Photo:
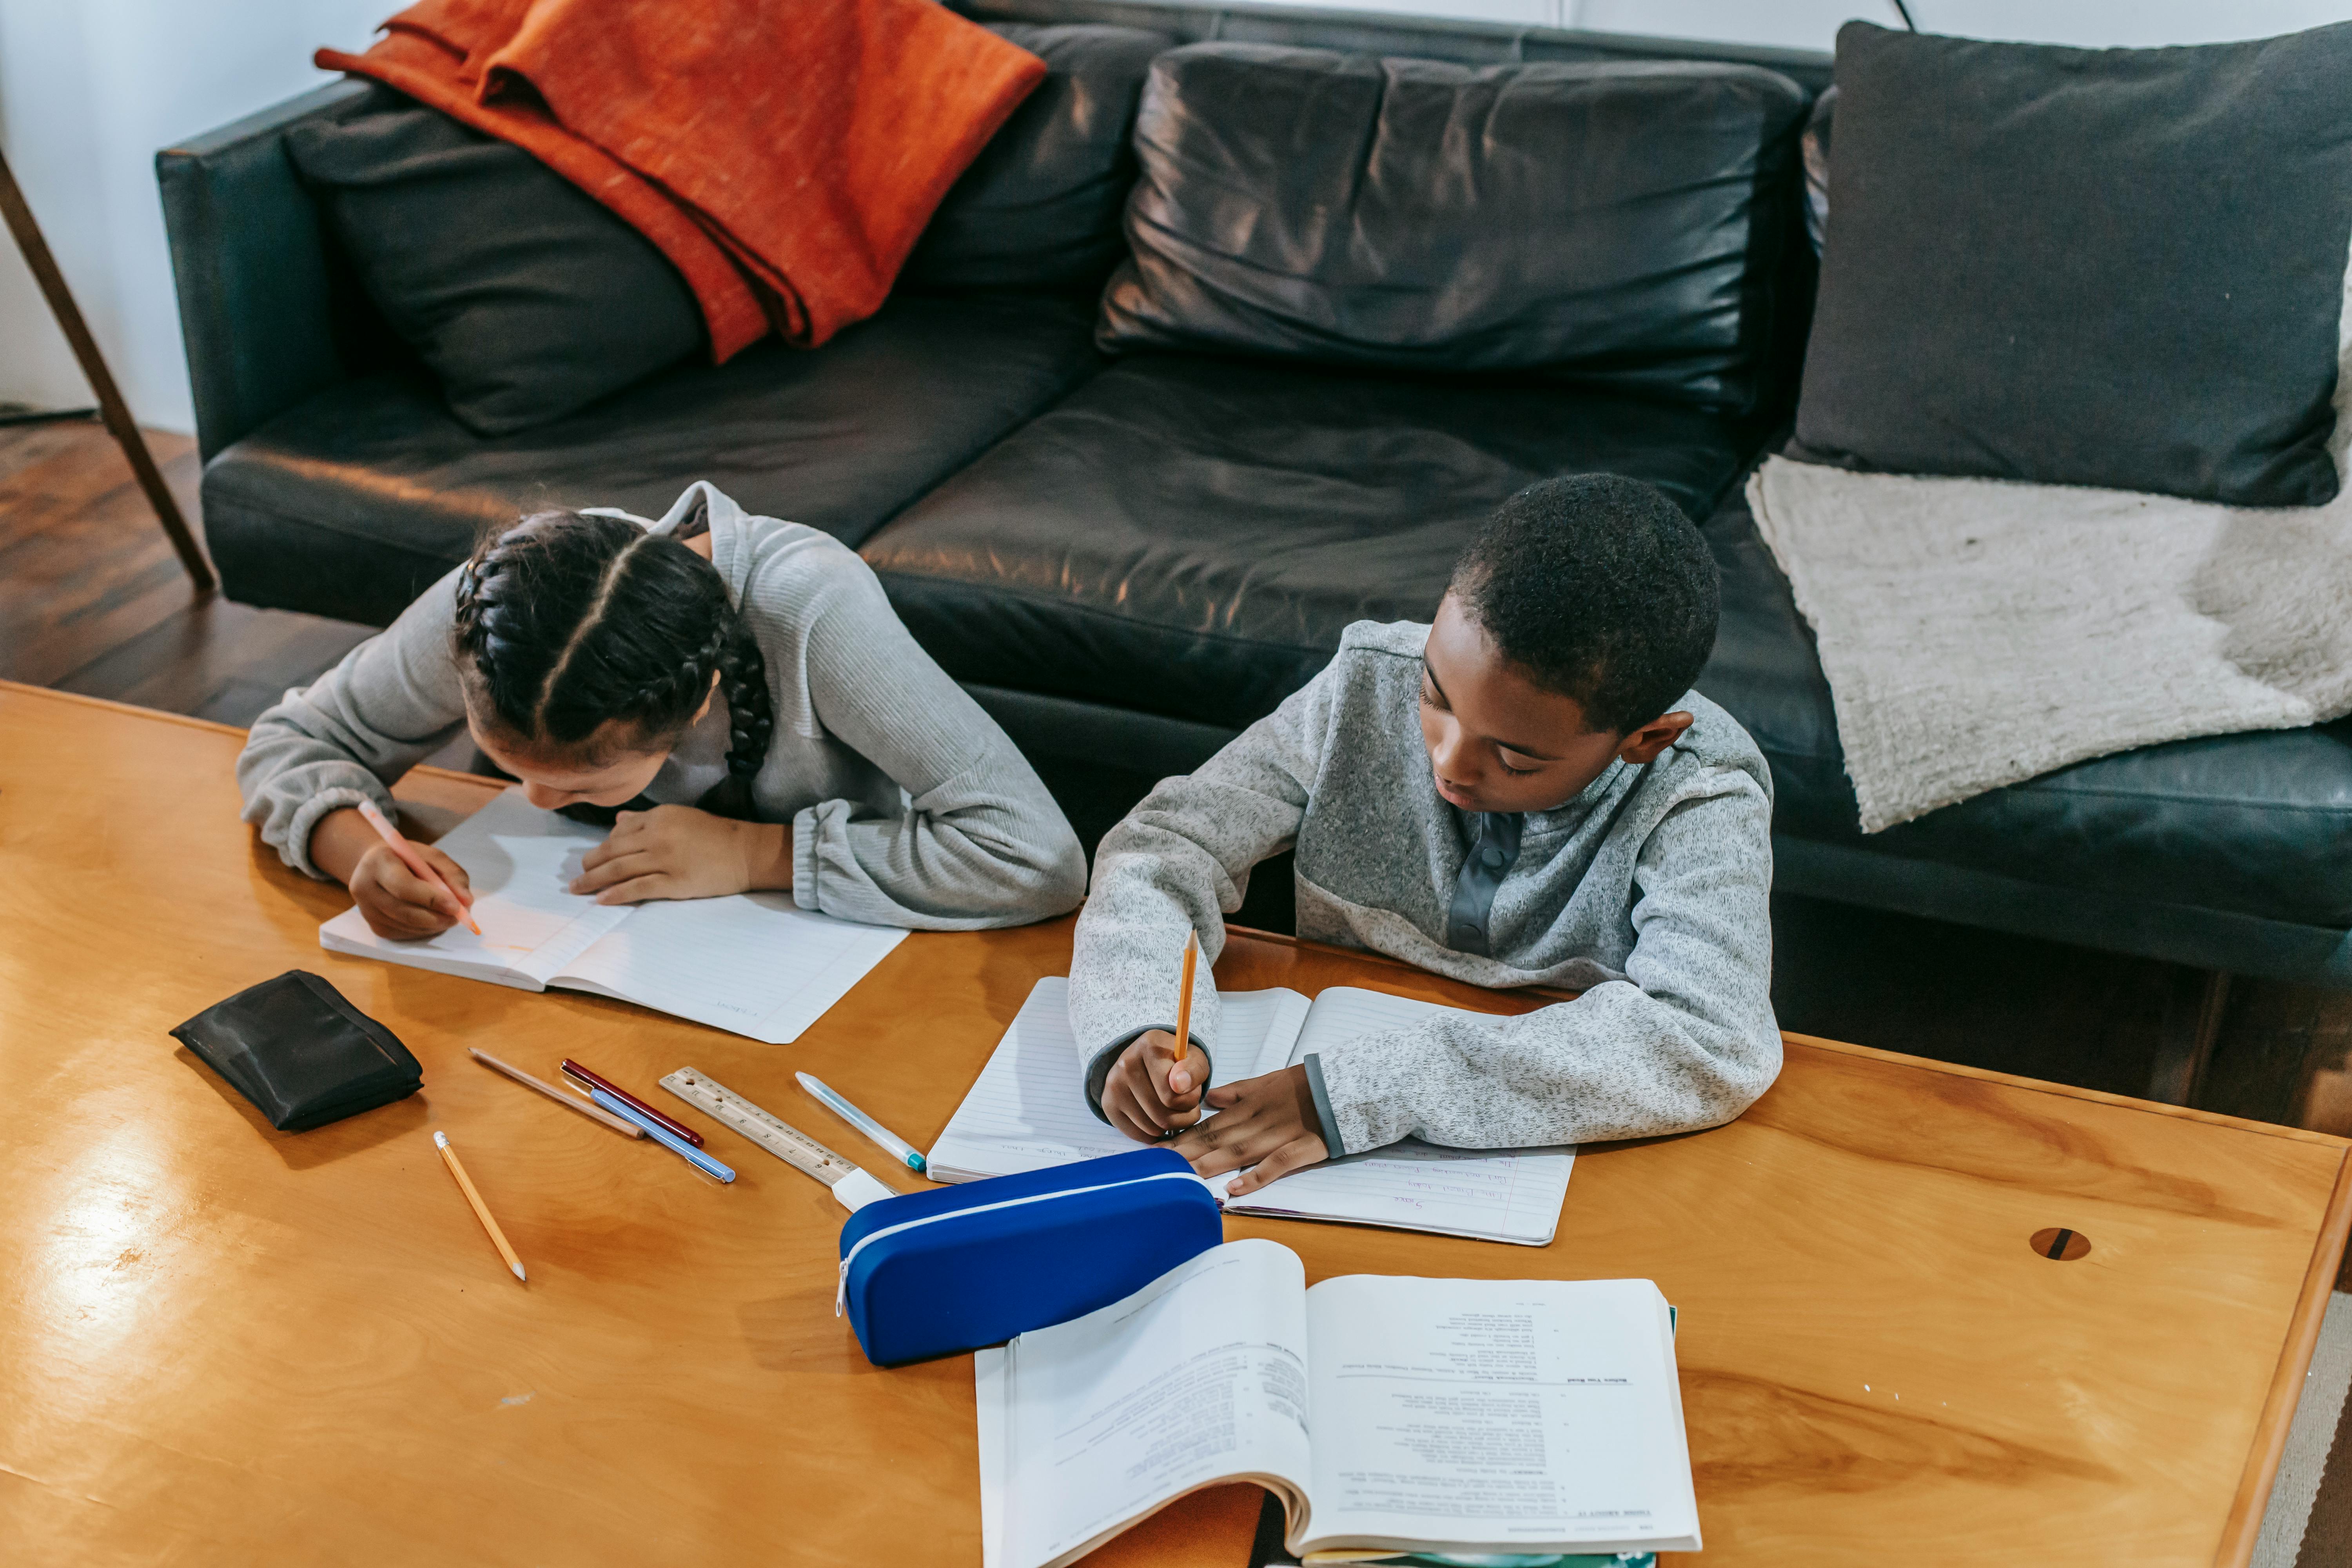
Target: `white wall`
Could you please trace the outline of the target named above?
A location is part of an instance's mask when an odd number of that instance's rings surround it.
[[[400,0],[0,0],[0,141],[136,414],[150,425],[185,430],[194,423],[152,158],[157,148],[279,100],[325,79],[308,62],[321,43],[359,48]],[[1924,30],[2088,45],[2141,46],[2266,36],[2352,16],[2349,0],[1918,0],[1912,16]],[[1853,15],[1896,26],[1893,5],[1882,0],[1298,0],[1295,2],[1828,49],[1839,24]],[[0,401],[60,407],[89,402],[88,390],[13,247],[0,243]]]
[[[0,0],[0,143],[131,405],[143,423],[192,430],[193,416],[152,161],[156,149],[328,80],[309,63],[312,50],[324,43],[360,48],[398,0]],[[0,400],[51,407],[89,404],[89,391],[14,247],[0,237]]]

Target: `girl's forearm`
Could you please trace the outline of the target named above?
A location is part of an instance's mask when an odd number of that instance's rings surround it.
[[[791,890],[793,886],[793,824],[747,823],[739,825],[745,839],[743,846],[748,888],[751,890]]]
[[[381,841],[356,809],[345,807],[328,812],[313,826],[308,848],[312,863],[335,880],[347,885],[366,850]]]

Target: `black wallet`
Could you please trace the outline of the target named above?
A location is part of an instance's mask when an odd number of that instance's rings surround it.
[[[400,1100],[421,1087],[422,1068],[391,1031],[362,1013],[322,977],[297,969],[248,988],[201,1012],[170,1032],[254,1104],[278,1131],[305,1131]]]

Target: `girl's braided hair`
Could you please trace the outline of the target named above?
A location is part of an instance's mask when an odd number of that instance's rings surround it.
[[[454,645],[476,714],[525,742],[576,747],[613,720],[633,728],[646,751],[675,744],[700,709],[716,674],[731,718],[728,780],[705,806],[737,816],[750,816],[750,782],[764,762],[773,723],[762,656],[713,564],[672,537],[651,534],[627,520],[555,510],[534,513],[481,543],[461,571],[457,584]]]

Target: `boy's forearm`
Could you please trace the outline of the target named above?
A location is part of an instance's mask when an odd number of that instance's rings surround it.
[[[1577,999],[1489,1024],[1444,1017],[1325,1047],[1319,1060],[1336,1131],[1350,1153],[1414,1136],[1452,1148],[1525,1147],[1671,1134],[1720,1124],[1737,1117],[1768,1088],[1779,1071],[1781,1048],[1768,1009],[1744,1026],[1697,1016],[1620,980],[1594,988]]]

